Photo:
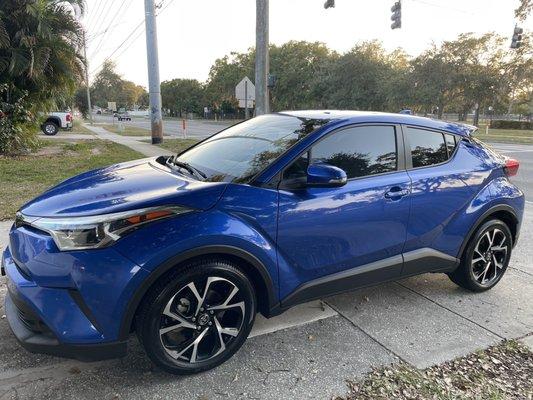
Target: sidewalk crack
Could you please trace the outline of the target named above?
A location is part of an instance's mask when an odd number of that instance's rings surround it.
[[[394,282],[398,285],[420,296],[434,304],[461,318],[468,321],[473,324],[494,335],[504,341],[506,338],[502,336],[488,328],[455,311],[435,301],[424,294],[420,293],[415,290],[408,287],[399,282]]]
[[[513,270],[518,271],[525,274],[533,277],[533,273],[526,271],[523,270],[519,268],[515,267],[513,267],[509,266],[508,268]]]
[[[408,365],[414,366],[393,350],[389,348],[384,344],[353,322],[352,320],[342,313],[339,309],[328,302],[322,299],[323,302],[335,311],[344,319],[350,324],[381,347],[393,355],[402,362]]]

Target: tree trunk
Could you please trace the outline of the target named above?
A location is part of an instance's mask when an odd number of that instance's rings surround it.
[[[475,110],[473,121],[473,125],[477,127],[479,126],[479,118],[480,110],[479,112],[480,107],[477,107]]]

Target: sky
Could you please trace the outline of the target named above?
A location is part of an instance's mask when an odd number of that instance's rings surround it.
[[[336,8],[325,10],[323,6],[325,0],[270,0],[270,42],[279,45],[291,40],[321,41],[332,49],[342,53],[348,51],[358,42],[377,39],[389,50],[401,47],[414,57],[432,44],[454,39],[461,33],[472,32],[480,34],[491,30],[510,38],[515,24],[514,9],[518,6],[519,0],[402,0],[402,29],[390,30],[390,8],[395,0],[336,0]],[[177,78],[193,78],[204,82],[214,61],[233,51],[242,52],[255,45],[255,0],[154,0],[160,5],[157,20],[159,51],[160,76],[162,81]],[[82,21],[88,32],[88,50],[89,70],[93,78],[104,60],[110,59],[116,62],[118,72],[125,78],[143,86],[147,87],[146,46],[144,27],[144,0],[86,0],[87,6]],[[529,30],[533,30],[533,22],[531,16],[522,26]]]

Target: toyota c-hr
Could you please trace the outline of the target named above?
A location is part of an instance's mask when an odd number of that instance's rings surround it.
[[[524,194],[508,179],[518,171],[518,161],[502,157],[471,136],[475,127],[399,114],[338,111],[300,111],[264,115],[231,127],[174,156],[137,160],[87,172],[60,183],[22,207],[11,230],[9,246],[3,253],[2,273],[7,275],[6,315],[15,337],[29,351],[90,360],[124,356],[130,333],[135,332],[153,362],[170,373],[192,373],[210,369],[230,358],[242,345],[251,330],[257,311],[270,318],[294,305],[352,289],[429,272],[446,273],[459,287],[478,292],[493,288],[504,275],[519,234],[524,205]]]

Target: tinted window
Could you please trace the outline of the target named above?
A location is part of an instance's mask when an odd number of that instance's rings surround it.
[[[391,126],[367,126],[349,128],[332,134],[321,141],[311,149],[312,163],[326,163],[343,169],[347,174],[348,178],[352,178],[393,171],[397,168],[395,128]]]
[[[290,147],[322,125],[329,121],[301,118],[280,114],[272,114],[255,118],[229,128],[212,137],[178,156],[178,161],[185,162],[202,171],[207,177],[207,181],[224,181],[245,182],[270,164]]]
[[[306,152],[301,156],[291,165],[284,171],[283,175],[283,179],[295,179],[305,177],[307,173],[308,163],[308,153]]]
[[[454,135],[448,134],[444,134],[448,151],[448,157],[451,157],[455,149],[456,145],[456,139]]]
[[[447,152],[447,148],[443,134],[436,132],[412,128],[407,128],[407,134],[410,145],[413,167],[420,167],[438,164],[444,162],[448,159]]]

